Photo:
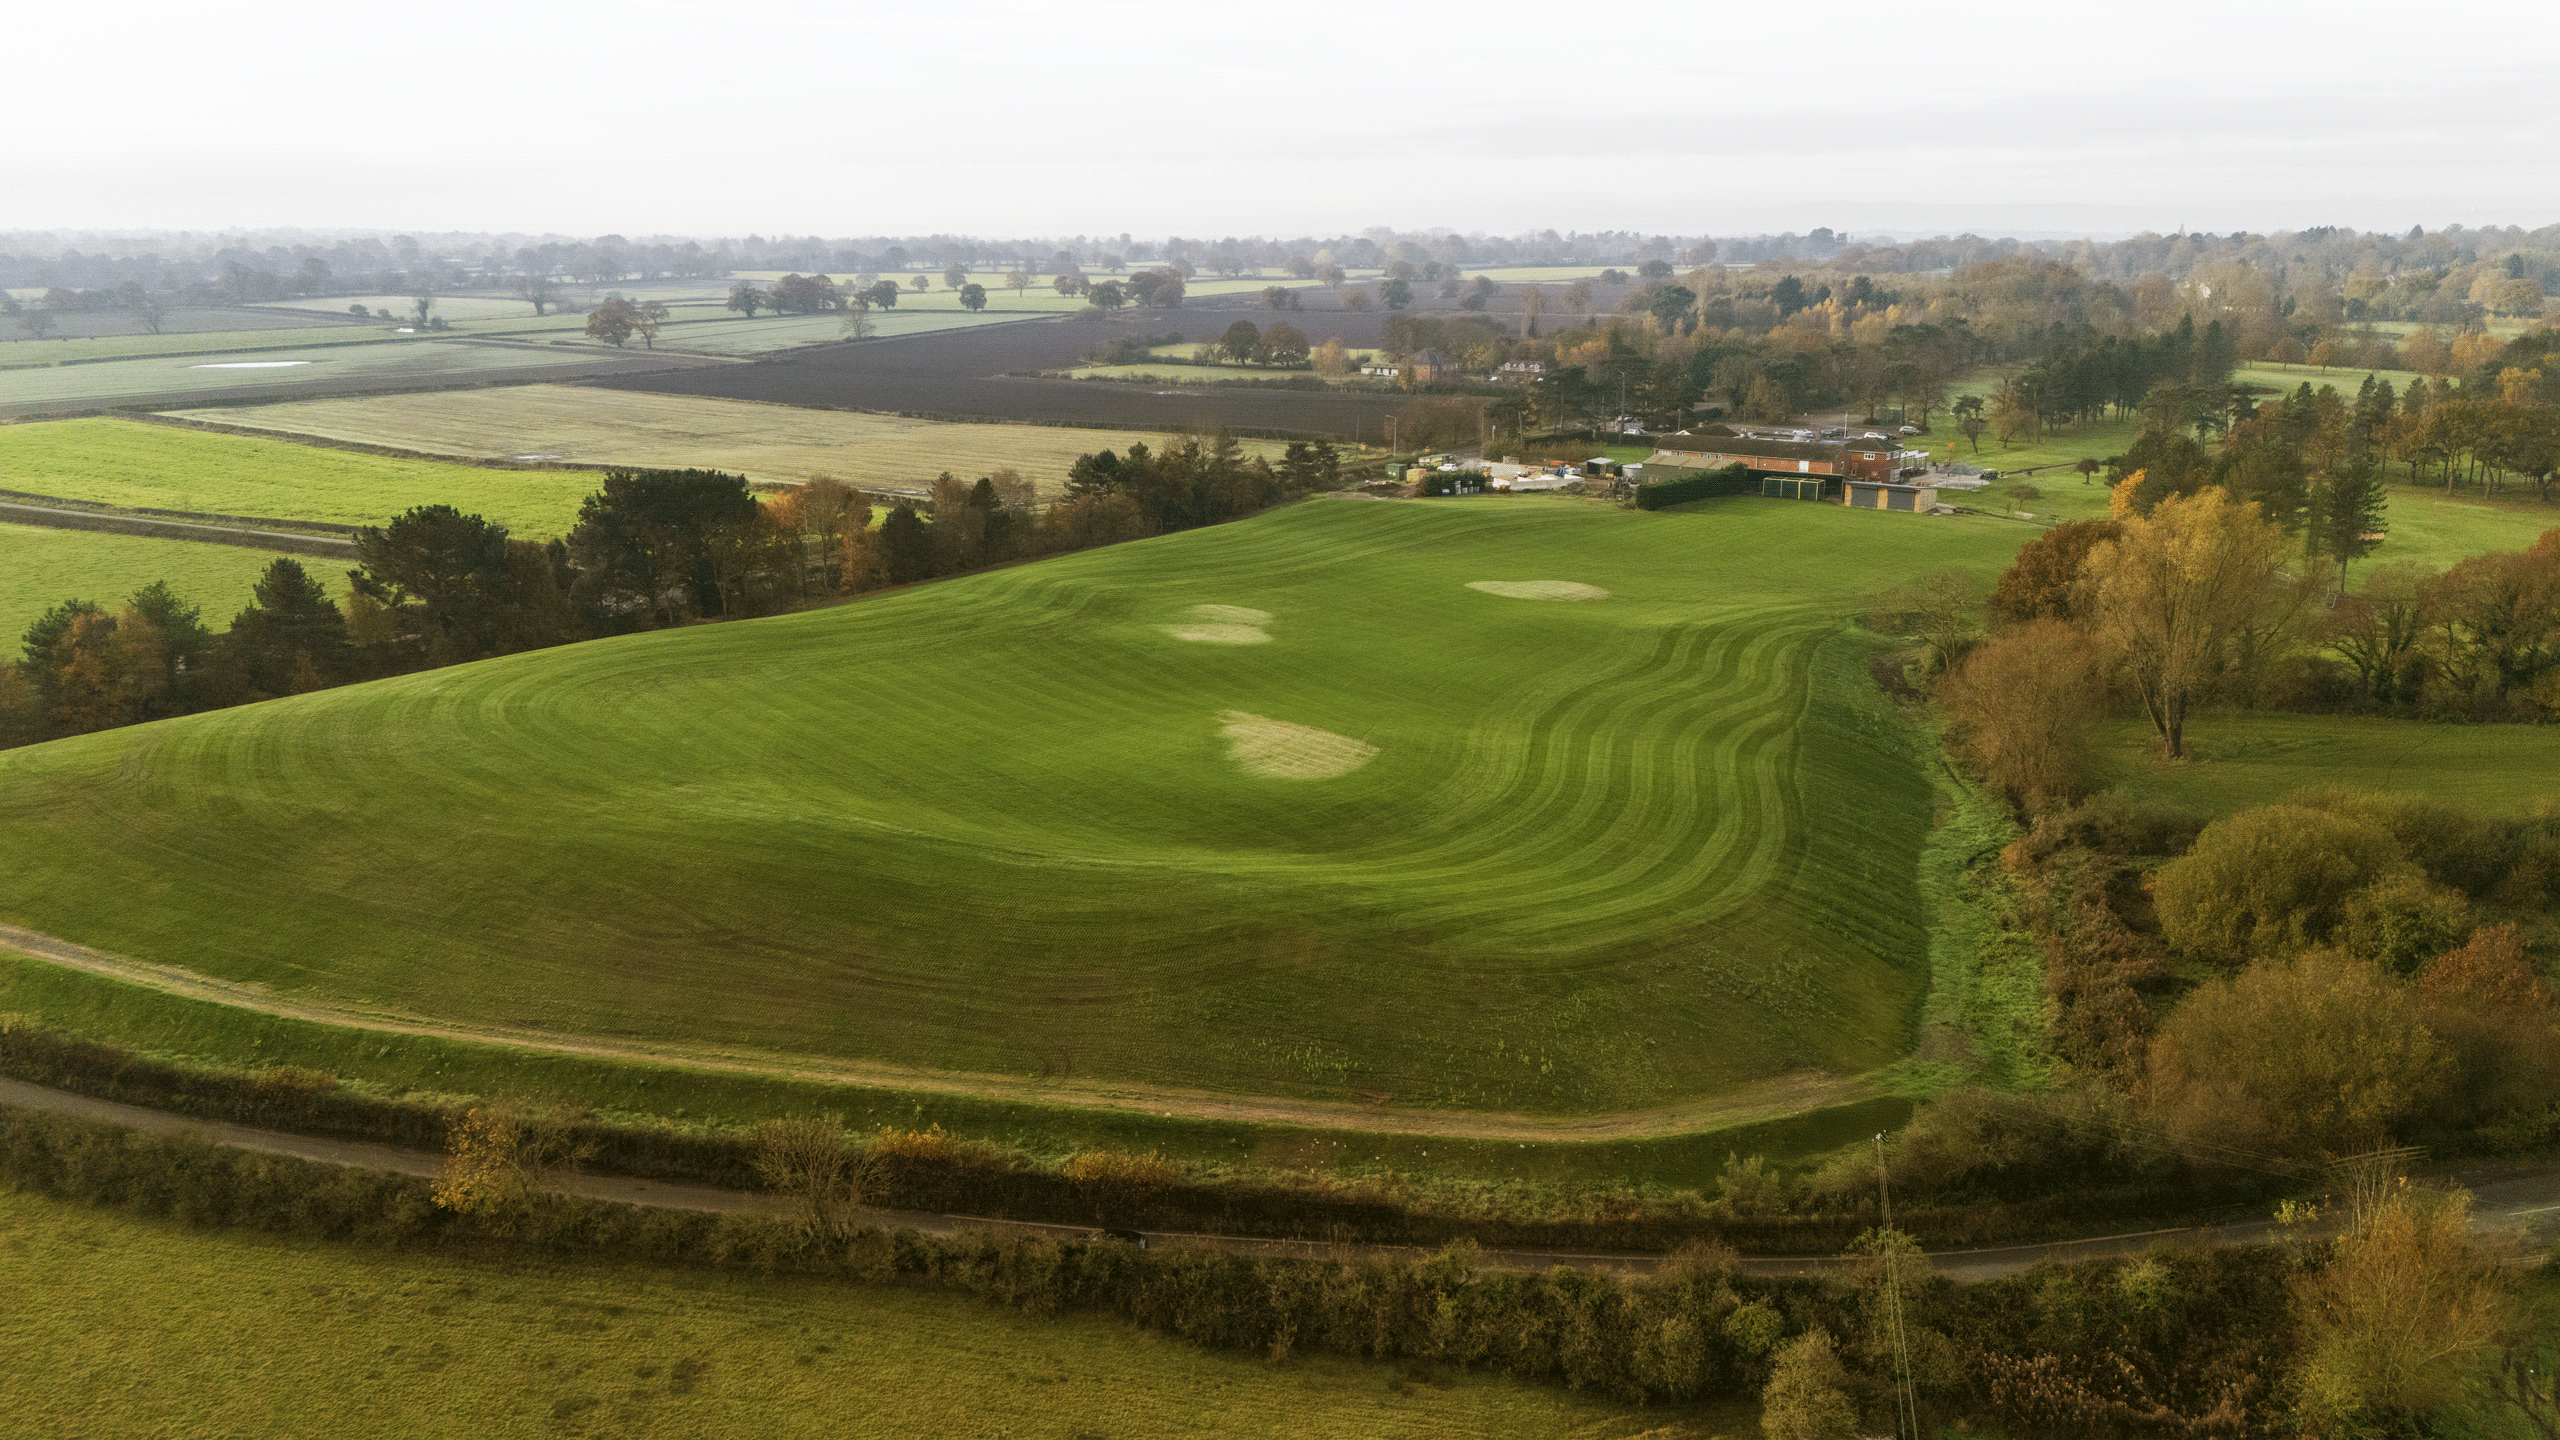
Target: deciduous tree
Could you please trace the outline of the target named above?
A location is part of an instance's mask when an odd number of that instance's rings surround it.
[[[2095,592],[2094,635],[2135,694],[2170,757],[2184,757],[2186,723],[2192,707],[2235,671],[2268,658],[2275,647],[2265,637],[2302,609],[2282,563],[2289,547],[2282,531],[2248,507],[2235,505],[2217,488],[2189,497],[2170,497],[2150,513],[2125,520],[2123,534],[2091,550],[2086,565]]]

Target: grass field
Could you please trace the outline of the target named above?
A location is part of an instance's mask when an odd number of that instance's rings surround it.
[[[483,345],[426,338],[398,338],[371,344],[253,349],[152,359],[134,359],[0,373],[0,403],[116,402],[127,398],[264,385],[298,385],[395,376],[429,382],[447,377],[462,378],[489,371],[588,365],[594,357],[584,346],[551,349],[506,345]]]
[[[742,1436],[1018,1437],[1343,1436],[1663,1437],[1756,1433],[1749,1410],[1651,1409],[1640,1416],[1605,1401],[1511,1381],[1448,1372],[1406,1384],[1402,1367],[1317,1357],[1274,1366],[1256,1357],[1212,1354],[1099,1317],[1027,1318],[960,1296],[636,1266],[473,1261],[179,1228],[0,1192],[0,1261],[11,1290],[0,1376],[10,1434],[117,1436]]]
[[[591,472],[505,470],[391,457],[109,417],[0,426],[0,488],[120,506],[346,524],[381,524],[416,504],[445,503],[507,524],[525,539],[563,535],[573,525],[580,500],[598,488],[599,477]]]
[[[939,1069],[1120,1079],[1268,1094],[1569,1113],[1665,1103],[1800,1070],[1867,1072],[1901,1053],[1926,975],[1915,875],[1932,799],[1918,756],[1864,673],[1871,647],[1836,618],[1887,577],[1952,562],[1988,572],[2020,541],[2020,527],[1740,501],[1658,516],[1577,502],[1313,503],[1245,522],[900,592],[825,612],[598,642],[0,754],[0,914],[37,930],[229,977],[455,1017],[830,1054]],[[1333,779],[1266,779],[1242,764],[1327,754],[1236,717],[1365,741],[1376,758]],[[1614,593],[1582,604],[1519,599],[1467,589],[1473,580],[1579,581]]]
[[[2101,759],[2104,776],[2130,794],[2216,815],[2278,800],[2305,786],[2323,784],[2423,795],[2484,813],[2525,817],[2560,805],[2560,728],[2516,725],[2453,725],[2380,718],[2247,713],[2200,716],[2187,731],[2194,758],[2181,764],[2157,758],[2151,729],[2142,720],[2111,720],[2102,732]]]
[[[677,308],[657,338],[659,350],[726,355],[746,355],[813,345],[841,343],[849,339],[842,314],[765,316],[749,320],[714,305]],[[974,313],[956,307],[903,309],[872,313],[873,338],[887,338],[1025,319],[1025,315],[994,310]],[[603,341],[585,338],[581,318],[574,327],[561,327],[564,333],[543,338],[574,340],[578,345],[608,348]],[[494,322],[484,333],[505,333],[505,322]],[[642,348],[636,339],[626,349]]]
[[[797,483],[824,474],[856,485],[922,490],[943,470],[969,478],[1010,466],[1055,494],[1077,455],[1167,438],[1132,432],[1041,426],[954,424],[738,401],[560,386],[519,387],[286,402],[256,407],[174,412],[231,424],[468,458],[539,456],[577,462],[673,467],[709,466],[763,480]],[[1245,442],[1248,452],[1279,449],[1265,442]]]
[[[94,600],[112,610],[153,580],[165,579],[179,596],[202,607],[206,622],[218,631],[249,601],[256,578],[277,557],[271,552],[223,545],[0,523],[0,659],[18,660],[21,636],[30,624],[52,606],[73,598]],[[327,563],[303,557],[303,562],[330,583],[340,580]]]
[[[366,324],[320,325],[224,331],[109,336],[96,338],[32,340],[0,340],[0,367],[42,367],[125,358],[142,359],[158,356],[183,356],[220,360],[229,352],[288,351],[353,344],[389,343],[401,340],[384,321]],[[22,369],[0,370],[0,399],[15,398],[30,378]]]

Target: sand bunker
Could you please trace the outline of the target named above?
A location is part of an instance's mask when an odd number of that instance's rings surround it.
[[[1224,644],[1255,644],[1268,642],[1270,636],[1255,625],[1204,624],[1200,625],[1166,625],[1157,627],[1177,639],[1199,643]]]
[[[1274,778],[1317,779],[1338,776],[1359,768],[1379,753],[1376,747],[1346,736],[1235,710],[1221,713],[1222,735],[1230,744],[1230,759],[1249,774]]]
[[[1257,626],[1267,625],[1274,617],[1271,613],[1247,607],[1209,604],[1191,606],[1189,613],[1196,621]]]
[[[1157,627],[1178,639],[1200,643],[1227,644],[1254,644],[1266,642],[1270,637],[1260,628],[1274,619],[1271,613],[1247,607],[1210,604],[1201,604],[1190,607],[1189,613],[1195,623],[1183,625],[1164,625]]]
[[[1467,583],[1467,588],[1509,598],[1557,601],[1583,601],[1607,598],[1610,592],[1602,588],[1576,582],[1556,581],[1476,581]]]

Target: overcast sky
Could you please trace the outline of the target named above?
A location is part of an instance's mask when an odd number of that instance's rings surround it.
[[[275,226],[646,234],[1302,234],[1390,226],[1733,234],[1780,230],[2126,232],[2560,222],[2560,104],[2552,85],[2560,8],[2546,0],[2479,0],[2459,6],[1976,3],[1413,5],[1324,1],[1265,6],[964,0],[882,7],[781,0],[376,4],[17,3],[0,29],[0,229]]]

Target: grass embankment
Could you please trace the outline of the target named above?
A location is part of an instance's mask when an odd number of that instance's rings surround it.
[[[250,602],[257,577],[277,556],[272,552],[226,545],[0,523],[0,660],[18,660],[22,633],[47,609],[71,599],[91,599],[113,611],[132,593],[163,578],[182,599],[200,606],[208,624],[218,630]],[[302,556],[305,565],[327,576],[327,563]]]
[[[1081,454],[1143,442],[1160,447],[1175,436],[1043,426],[947,423],[727,400],[560,386],[522,387],[283,402],[264,406],[171,412],[233,425],[466,458],[538,458],[609,465],[716,468],[762,481],[798,483],[823,474],[852,485],[921,490],[945,470],[968,480],[1008,467],[1034,481],[1046,495],[1061,493],[1068,467]],[[1245,452],[1277,454],[1281,446],[1244,441]]]
[[[120,419],[90,418],[0,426],[0,487],[114,506],[356,525],[380,525],[413,506],[441,502],[509,525],[521,538],[550,538],[571,529],[581,500],[598,488],[599,476],[583,472],[505,470],[378,455]]]
[[[2105,779],[2135,799],[2158,801],[2213,815],[2275,802],[2306,786],[2322,784],[2423,796],[2482,814],[2522,817],[2560,803],[2560,728],[2516,725],[2462,725],[2386,718],[2249,713],[2209,715],[2192,720],[2186,735],[2194,758],[2176,763],[2159,758],[2151,727],[2136,718],[2110,721],[2101,732],[2100,757]]]
[[[635,1264],[482,1262],[183,1227],[0,1192],[0,1248],[9,1282],[9,1344],[0,1347],[0,1391],[10,1396],[8,1427],[29,1434],[337,1435],[900,1436],[1474,1435],[1595,1437],[1629,1435],[1668,1422],[1676,1435],[1746,1428],[1747,1410],[1626,1414],[1626,1406],[1526,1383],[1441,1369],[1415,1384],[1404,1366],[1305,1356],[1284,1366],[1213,1352],[1090,1314],[1033,1319],[962,1297]]]
[[[1745,502],[1656,517],[1597,506],[1485,501],[1427,505],[1314,503],[1246,522],[910,590],[827,612],[597,642],[0,754],[0,859],[18,879],[0,908],[32,929],[229,978],[456,1019],[1086,1083],[1120,1080],[1276,1096],[1569,1115],[1662,1105],[1801,1071],[1870,1072],[1902,1054],[1925,981],[1927,936],[1915,889],[1932,797],[1912,744],[1863,673],[1870,648],[1835,618],[1886,574],[2005,560],[2019,528]],[[1239,711],[1366,741],[1377,758],[1331,780],[1277,780],[1245,770],[1220,732]],[[1267,611],[1255,645],[1181,640],[1201,604]],[[1465,588],[1476,580],[1577,580],[1615,593],[1579,605],[1511,599]]]
[[[706,1134],[741,1133],[769,1119],[836,1113],[858,1131],[885,1125],[917,1130],[934,1126],[1051,1164],[1091,1149],[1158,1150],[1203,1178],[1305,1174],[1349,1182],[1398,1176],[1431,1189],[1433,1204],[1464,1209],[1474,1199],[1524,1213],[1588,1192],[1632,1188],[1709,1189],[1729,1154],[1756,1154],[1783,1168],[1799,1165],[1907,1119],[1911,1102],[1890,1096],[1723,1126],[1705,1132],[1609,1141],[1527,1143],[1408,1133],[1351,1132],[1160,1114],[1131,1108],[1102,1109],[646,1065],[327,1025],[167,994],[16,956],[0,945],[0,1013],[27,1017],[59,1034],[127,1047],[149,1057],[208,1072],[294,1065],[335,1074],[362,1094],[432,1103],[475,1096],[592,1106],[609,1123],[664,1125]]]

